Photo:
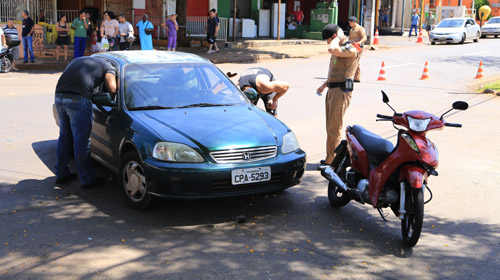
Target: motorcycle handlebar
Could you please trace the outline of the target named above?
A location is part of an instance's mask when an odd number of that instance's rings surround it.
[[[378,118],[391,120],[394,118],[391,116],[384,115],[380,114],[377,114],[377,116]]]
[[[462,126],[462,124],[456,123],[445,123],[445,126],[454,127],[461,128]]]

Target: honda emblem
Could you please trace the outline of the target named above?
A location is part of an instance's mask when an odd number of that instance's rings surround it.
[[[243,154],[243,158],[244,160],[248,160],[252,157],[251,156],[249,152],[244,152]]]

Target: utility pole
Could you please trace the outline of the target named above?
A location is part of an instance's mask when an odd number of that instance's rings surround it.
[[[237,0],[234,0],[233,15],[233,42],[237,41],[236,40],[236,20],[237,8],[236,4],[237,6]]]
[[[278,20],[277,25],[278,23],[277,30],[278,32],[277,37],[277,41],[281,40],[280,39],[280,29],[281,13],[281,0],[278,0]]]
[[[405,2],[407,1],[403,0],[402,11],[402,17],[401,28],[401,32],[404,33],[404,25],[405,9]]]

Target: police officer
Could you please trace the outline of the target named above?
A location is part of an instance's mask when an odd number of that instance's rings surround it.
[[[351,16],[348,20],[351,27],[351,29],[349,33],[349,41],[359,44],[360,48],[362,49],[364,44],[367,40],[365,29],[357,23],[357,18],[353,16]],[[354,78],[354,82],[360,82],[361,73],[360,69],[360,65],[359,61],[362,53],[360,52],[358,56],[358,65]]]
[[[334,151],[341,141],[343,129],[343,117],[351,101],[353,86],[353,80],[358,64],[358,52],[354,46],[350,43],[345,43],[346,39],[343,35],[342,30],[335,24],[329,24],[322,30],[322,36],[327,42],[329,46],[328,50],[331,55],[328,77],[327,81],[318,88],[318,92],[322,92],[328,87],[326,99],[326,119],[327,141],[326,146],[327,158],[321,163],[325,165],[330,165],[335,157]]]
[[[239,79],[238,84],[241,90],[244,91],[249,88],[252,88],[256,90],[258,94],[256,100],[252,100],[256,106],[259,99],[263,100],[267,112],[273,115],[277,115],[278,99],[288,91],[289,87],[288,82],[282,81],[276,81],[273,75],[270,70],[263,68],[257,67],[259,68],[251,68],[242,73],[241,77]]]

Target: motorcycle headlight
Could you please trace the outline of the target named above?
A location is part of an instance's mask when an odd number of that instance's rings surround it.
[[[153,150],[153,155],[152,153],[153,158],[163,161],[175,162],[190,163],[197,163],[204,162],[204,158],[197,152],[192,148],[186,145],[178,143],[168,142],[158,142],[155,146]]]
[[[414,131],[418,132],[422,132],[427,130],[427,127],[431,120],[430,118],[424,119],[418,119],[408,116],[407,119],[409,124],[409,128]]]
[[[403,133],[401,135],[402,137],[408,144],[412,149],[418,153],[420,153],[418,146],[415,141],[409,134]]]
[[[299,149],[300,148],[298,142],[298,141],[295,135],[292,131],[290,131],[284,136],[283,137],[283,141],[282,148],[281,150],[282,154],[287,154],[295,151]]]

